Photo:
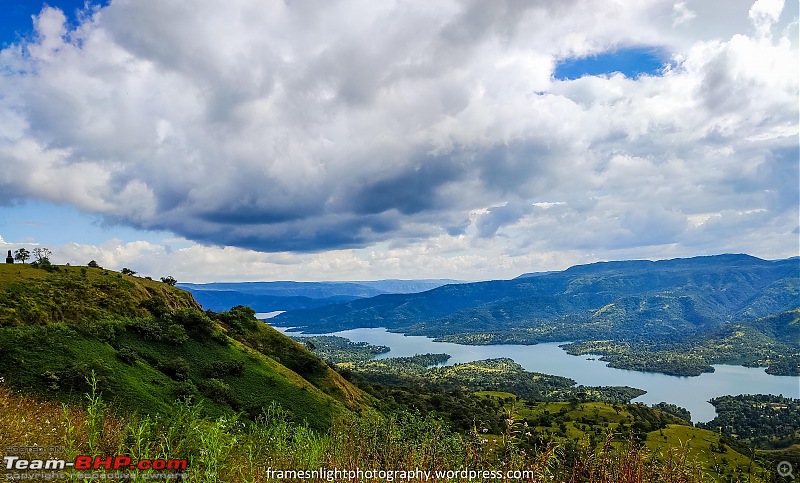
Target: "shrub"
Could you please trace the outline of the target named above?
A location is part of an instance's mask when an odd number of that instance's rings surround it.
[[[159,369],[165,374],[174,380],[181,381],[188,379],[189,364],[186,360],[180,357],[177,357],[160,366]]]
[[[216,402],[221,403],[231,403],[233,400],[233,390],[221,380],[214,378],[205,380],[201,384],[200,389],[203,395]]]
[[[117,358],[129,365],[133,365],[136,361],[138,357],[137,352],[133,349],[129,347],[125,346],[121,347],[117,353]]]
[[[211,335],[215,328],[214,322],[203,312],[194,308],[187,308],[179,311],[172,316],[172,319],[177,323],[183,326],[188,332],[199,335]]]
[[[176,397],[181,400],[188,400],[195,396],[198,392],[197,388],[190,380],[185,381],[177,382],[174,387],[173,392]]]
[[[160,320],[153,317],[141,317],[133,320],[129,326],[145,340],[153,340],[158,341],[162,340],[164,333]]]
[[[219,344],[224,346],[228,344],[229,340],[228,336],[220,329],[215,329],[212,333],[210,337],[213,341]]]
[[[230,309],[229,311],[220,313],[219,318],[222,322],[229,326],[233,331],[241,333],[250,330],[254,330],[257,326],[259,322],[255,317],[255,312],[252,308],[245,306],[239,305]]]
[[[164,337],[166,341],[173,343],[177,345],[181,345],[185,343],[189,338],[187,333],[183,326],[178,324],[172,324],[167,327],[166,333]]]
[[[154,296],[150,298],[141,302],[140,307],[144,308],[154,316],[157,317],[162,317],[170,313],[170,310],[163,298],[159,296]]]
[[[214,361],[204,371],[205,375],[210,378],[219,378],[228,375],[242,375],[244,368],[244,364],[242,361],[226,360],[224,361]]]
[[[104,342],[111,342],[115,337],[119,328],[123,326],[124,322],[108,318],[93,319],[88,317],[68,323],[71,327],[84,334],[89,335]]]

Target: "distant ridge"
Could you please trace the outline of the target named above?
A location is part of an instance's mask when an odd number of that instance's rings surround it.
[[[392,293],[415,293],[430,290],[447,284],[464,283],[458,280],[442,279],[400,280],[390,279],[388,280],[348,282],[302,282],[286,281],[264,282],[217,282],[200,284],[192,283],[179,283],[178,286],[190,292],[203,306],[212,310],[227,310],[236,305],[250,306],[259,312],[282,311],[314,308]]]
[[[684,376],[710,370],[709,361],[733,360],[750,364],[772,364],[771,360],[800,352],[800,338],[794,335],[798,324],[789,316],[776,319],[790,325],[770,329],[768,333],[755,321],[800,307],[800,267],[796,258],[770,261],[743,254],[718,255],[654,261],[642,260],[601,262],[571,267],[564,271],[505,280],[447,285],[417,294],[386,294],[313,309],[291,311],[275,317],[272,323],[317,333],[323,333],[362,327],[385,327],[393,331],[439,338],[446,341],[471,344],[559,342],[564,341],[605,341],[592,346],[596,353],[613,353],[626,358],[620,365],[641,370],[677,371]],[[665,350],[673,350],[672,358],[690,350],[697,354],[679,363],[690,369],[672,369],[679,365],[668,360]],[[645,352],[655,354],[647,364],[637,362]],[[705,346],[703,355],[696,351]]]

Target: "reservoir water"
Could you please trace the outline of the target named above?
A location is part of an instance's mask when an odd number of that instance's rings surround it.
[[[587,360],[587,356],[571,356],[559,347],[559,343],[546,343],[534,345],[495,345],[473,346],[436,341],[423,336],[408,336],[377,328],[361,328],[326,334],[344,337],[353,341],[388,346],[392,350],[375,358],[410,356],[427,353],[446,353],[451,355],[448,365],[484,359],[510,357],[529,371],[568,377],[582,385],[591,386],[628,386],[646,390],[646,394],[633,400],[651,405],[664,401],[686,408],[690,411],[694,422],[707,422],[716,415],[713,406],[707,402],[711,398],[724,395],[753,394],[770,394],[796,398],[800,397],[800,378],[787,376],[773,376],[765,373],[763,368],[751,368],[727,365],[714,365],[715,373],[705,373],[696,377],[682,377],[609,368],[604,361]],[[312,335],[289,332],[288,335]],[[288,329],[275,327],[283,332]]]

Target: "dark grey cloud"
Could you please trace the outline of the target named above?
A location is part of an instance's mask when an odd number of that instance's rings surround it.
[[[423,158],[402,167],[397,173],[367,182],[350,195],[354,213],[362,214],[376,214],[391,210],[395,210],[405,215],[411,215],[425,211],[444,208],[450,200],[446,200],[440,191],[442,185],[459,181],[465,174],[459,166],[447,159],[429,159]]]
[[[518,222],[524,216],[533,211],[533,206],[529,203],[517,200],[498,207],[492,207],[488,209],[486,214],[480,217],[476,224],[477,233],[480,238],[490,238],[494,236],[501,227]]]

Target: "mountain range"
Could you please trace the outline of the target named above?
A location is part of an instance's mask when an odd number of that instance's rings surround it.
[[[800,307],[800,266],[797,258],[769,261],[746,255],[722,255],[655,261],[640,260],[597,263],[575,266],[561,272],[545,273],[513,279],[442,286],[422,293],[381,295],[313,309],[290,311],[275,318],[273,323],[316,333],[323,333],[362,327],[383,327],[408,334],[428,336],[451,342],[473,344],[554,342],[559,341],[594,341],[593,350],[612,360],[625,346],[629,352],[687,352],[692,344],[742,344],[742,348],[725,356],[739,363],[770,365],[769,359],[795,357],[800,348],[800,326],[794,310]],[[694,374],[710,369],[709,363],[721,361],[710,356],[698,357],[697,365],[687,372]],[[764,335],[761,346],[747,346],[748,339]],[[667,362],[648,369],[672,373]],[[782,320],[778,327],[758,321]]]
[[[196,300],[208,309],[218,311],[227,310],[236,305],[246,305],[260,312],[285,311],[320,307],[390,293],[412,293],[426,291],[443,285],[461,283],[460,281],[445,279],[423,279],[419,280],[390,280],[343,282],[304,282],[286,281],[264,282],[218,282],[198,284],[194,283],[179,283],[178,286],[192,293]]]

